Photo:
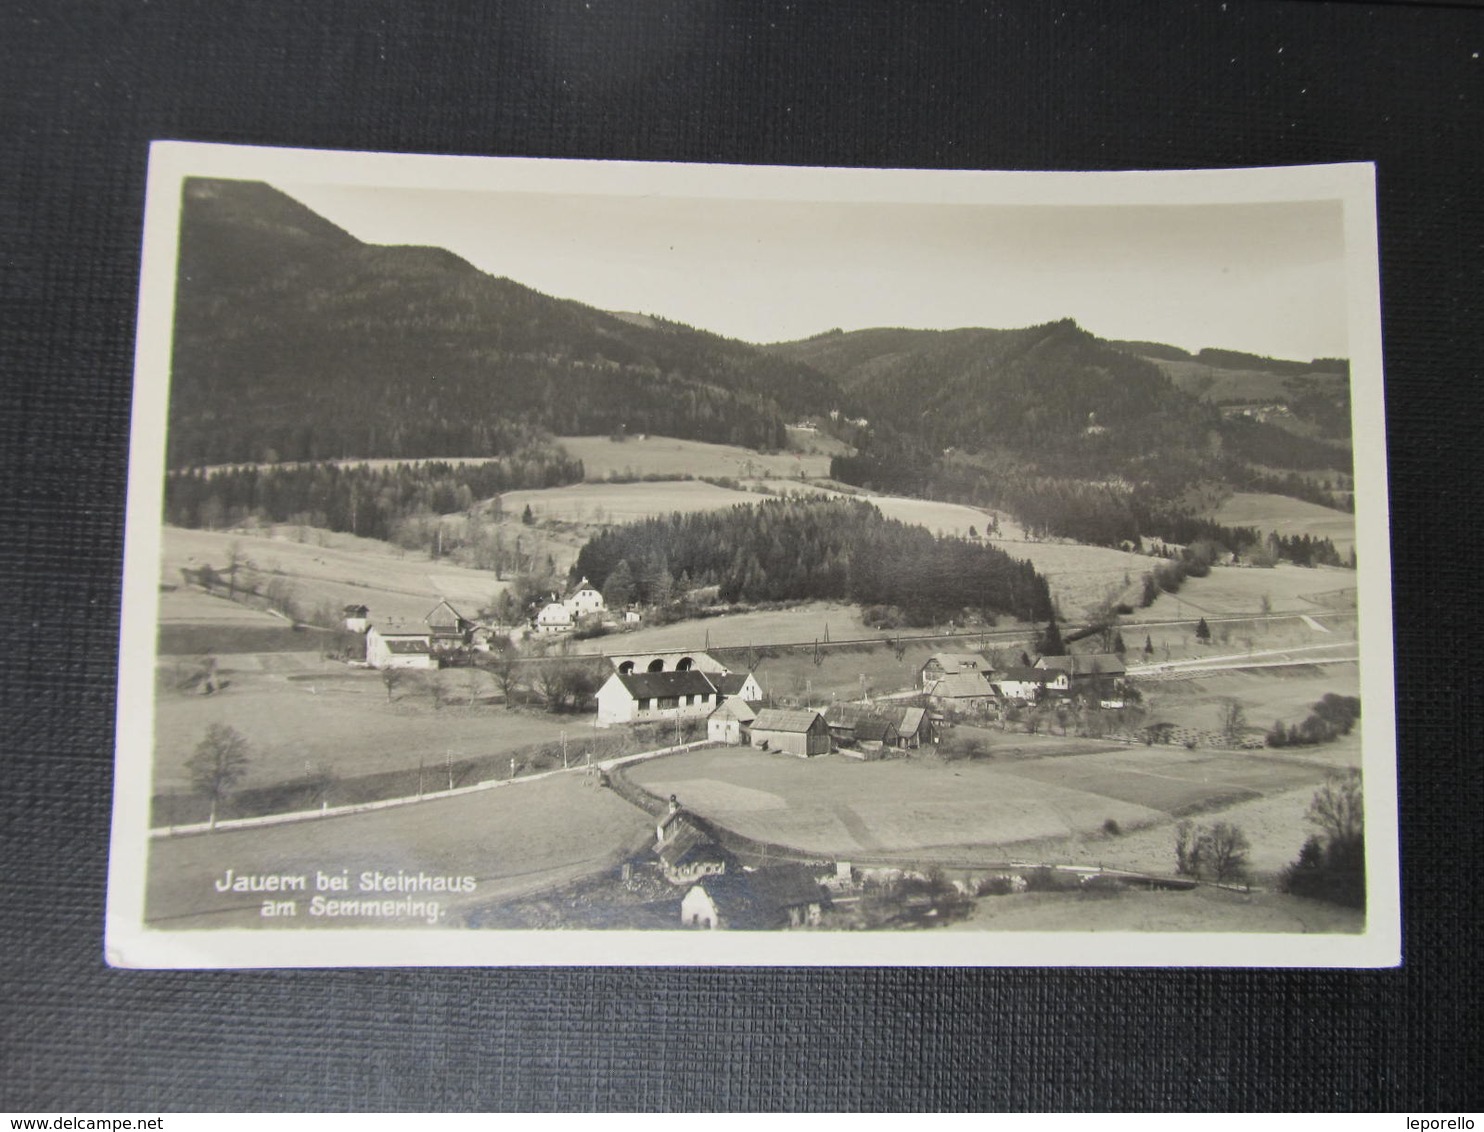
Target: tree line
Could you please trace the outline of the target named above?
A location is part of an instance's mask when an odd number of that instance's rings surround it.
[[[915,623],[932,623],[970,611],[991,617],[1001,613],[1023,620],[1046,620],[1052,615],[1048,583],[1030,564],[974,540],[936,536],[921,527],[886,519],[875,507],[860,500],[769,500],[716,512],[656,517],[601,532],[581,548],[572,577],[585,576],[602,590],[611,607],[624,595],[645,603],[666,603],[676,588],[716,585],[720,602],[741,602],[834,599],[901,609]]]
[[[299,523],[370,538],[392,540],[408,518],[468,511],[476,502],[510,490],[546,488],[583,480],[583,464],[554,445],[529,445],[510,457],[479,463],[422,462],[380,466],[322,463],[184,470],[167,474],[164,517],[169,524],[190,528],[225,529],[251,518],[277,523]]]

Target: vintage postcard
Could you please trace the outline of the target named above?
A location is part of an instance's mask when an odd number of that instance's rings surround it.
[[[1387,966],[1400,961],[1387,497],[1373,169],[1367,165],[1175,172],[1003,173],[687,166],[318,152],[160,142],[151,150],[137,342],[107,939],[110,964],[143,967],[501,964],[1130,965]]]

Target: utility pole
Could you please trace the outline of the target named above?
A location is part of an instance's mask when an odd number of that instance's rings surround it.
[[[566,732],[563,729],[560,733],[560,737],[562,753],[562,764],[564,770],[568,769]]]
[[[452,754],[451,749],[446,749],[446,765],[448,780],[448,788],[450,791],[454,789],[454,780],[451,762]]]

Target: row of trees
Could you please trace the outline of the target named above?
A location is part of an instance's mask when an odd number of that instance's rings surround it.
[[[230,527],[251,518],[275,523],[295,523],[392,541],[409,518],[469,511],[476,502],[510,490],[543,488],[581,481],[583,464],[552,443],[534,442],[510,457],[478,463],[427,461],[381,466],[324,463],[233,467],[214,470],[195,469],[170,473],[166,479],[165,521],[181,527],[215,529]]]
[[[1278,879],[1279,888],[1288,893],[1360,909],[1365,907],[1364,799],[1360,771],[1351,768],[1331,773],[1313,796],[1305,818],[1318,831],[1306,839],[1297,859],[1283,870]],[[1177,874],[1219,883],[1243,882],[1248,876],[1251,844],[1241,828],[1224,820],[1200,827],[1188,819],[1176,824],[1174,844]]]
[[[1031,565],[976,541],[935,536],[921,527],[886,519],[874,506],[854,499],[777,500],[738,506],[725,511],[659,517],[605,530],[588,542],[579,554],[572,576],[586,575],[614,605],[613,583],[621,593],[629,586],[636,601],[664,602],[681,578],[694,585],[716,584],[721,602],[832,599],[901,608],[915,623],[932,623],[970,611],[988,617],[1003,613],[1024,620],[1047,620],[1052,612],[1048,583]]]
[[[1361,703],[1358,697],[1329,693],[1312,706],[1311,714],[1298,724],[1285,726],[1280,719],[1266,735],[1267,745],[1274,748],[1311,745],[1327,742],[1351,732],[1361,713]]]

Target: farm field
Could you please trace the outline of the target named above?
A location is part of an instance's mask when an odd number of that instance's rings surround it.
[[[180,624],[186,625],[209,624],[247,628],[282,629],[286,628],[284,619],[262,610],[255,609],[228,599],[226,595],[209,594],[198,589],[179,587],[161,593],[157,621],[162,626]]]
[[[617,442],[605,436],[559,436],[558,443],[572,456],[582,460],[587,481],[601,481],[610,475],[641,476],[648,474],[744,478],[778,477],[787,478],[828,476],[830,456],[803,451],[763,454],[746,448],[653,435]],[[813,438],[799,432],[797,444],[804,449]]]
[[[1161,594],[1150,608],[1136,610],[1131,620],[1159,620],[1182,616],[1193,619],[1203,616],[1239,616],[1260,614],[1264,596],[1268,599],[1273,611],[1298,611],[1321,619],[1328,610],[1351,613],[1352,619],[1341,624],[1352,625],[1355,607],[1356,571],[1330,567],[1304,567],[1282,564],[1272,568],[1214,567],[1206,578],[1188,578],[1177,594]],[[1156,560],[1141,558],[1146,570]]]
[[[377,621],[419,621],[442,598],[471,613],[488,603],[501,586],[492,573],[461,567],[446,560],[434,563],[424,554],[405,552],[385,542],[311,529],[300,543],[297,527],[264,528],[261,532],[192,530],[167,526],[163,528],[161,579],[169,585],[182,582],[181,568],[197,569],[206,563],[223,572],[234,544],[262,582],[280,573],[294,585],[297,604],[307,611],[325,603],[337,610],[348,604],[366,604]],[[206,623],[231,622],[239,616],[233,603],[184,592],[162,595],[162,616],[186,622],[198,611]]]
[[[1264,532],[1275,531],[1284,536],[1305,535],[1331,539],[1342,556],[1348,554],[1355,544],[1355,517],[1351,514],[1305,501],[1269,493],[1235,493],[1208,516],[1215,521],[1228,526],[1254,526]]]
[[[425,922],[352,919],[309,919],[304,908],[290,921],[259,918],[260,895],[216,892],[212,885],[229,867],[239,874],[305,874],[350,872],[353,879],[368,870],[476,877],[475,893],[433,896],[451,907],[441,926],[461,926],[461,909],[559,884],[603,868],[652,835],[646,816],[610,791],[593,788],[582,775],[574,774],[362,814],[153,841],[150,850],[145,920],[158,927],[397,927],[432,930]]]
[[[758,502],[763,497],[755,493],[730,490],[699,481],[664,481],[647,483],[587,483],[554,488],[512,491],[500,496],[506,514],[516,514],[529,505],[536,519],[589,524],[597,526],[630,522],[658,514],[683,513],[723,509],[739,503]]]
[[[572,642],[571,651],[575,653],[608,653],[690,649],[715,648],[745,648],[753,644],[760,646],[769,642],[798,642],[824,638],[827,629],[830,639],[881,638],[882,632],[864,627],[857,606],[828,602],[813,602],[778,610],[762,610],[680,622],[662,626],[649,627],[590,640]]]
[[[1244,706],[1252,735],[1261,735],[1278,719],[1289,725],[1299,723],[1308,715],[1313,704],[1330,692],[1342,695],[1359,695],[1358,666],[1352,661],[1299,667],[1234,669],[1169,681],[1141,680],[1149,719],[1167,721],[1177,726],[1215,729],[1219,709],[1225,700],[1235,700]],[[1317,752],[1332,750],[1332,745],[1313,749]]]
[[[1304,819],[1314,793],[1327,771],[1315,757],[1343,762],[1347,753],[1358,766],[1358,744],[1342,741],[1330,746],[1273,752],[1271,758],[1292,763],[1296,771],[1307,770],[1313,785],[1306,780],[1300,788],[1241,801],[1217,813],[1192,817],[1197,824],[1217,820],[1231,822],[1243,831],[1251,843],[1249,858],[1253,878],[1259,883],[1268,883],[1296,857],[1305,839],[1317,830]],[[1058,843],[1051,847],[1061,862],[1166,874],[1174,872],[1174,835],[1171,823],[1130,830],[1126,827],[1120,837],[1092,836],[1074,844]]]
[[[1203,888],[1191,891],[1125,891],[1116,895],[1082,892],[1060,893],[1041,892],[978,900],[969,917],[940,929],[951,931],[986,931],[1356,933],[1364,930],[1364,915],[1358,911],[1277,893],[1241,893]]]
[[[763,840],[829,855],[1013,852],[1016,846],[1076,841],[1099,830],[1110,817],[1127,830],[1169,821],[1175,812],[1304,789],[1323,780],[1323,768],[1287,762],[1083,742],[1084,754],[947,763],[927,758],[860,763],[833,755],[805,760],[741,748],[693,752],[654,760],[629,770],[630,778],[659,795],[676,794],[684,805],[738,832]],[[1036,748],[1007,735],[1005,747]]]
[[[209,696],[162,691],[156,696],[154,789],[161,793],[189,789],[184,765],[210,724],[221,723],[237,729],[252,747],[252,761],[242,787],[269,785],[302,776],[308,767],[331,768],[340,777],[416,767],[422,758],[435,767],[452,750],[456,757],[470,757],[558,739],[564,729],[575,743],[590,731],[591,716],[549,716],[478,701],[496,692],[488,674],[452,669],[439,674],[450,685],[452,702],[437,710],[430,695],[417,686],[414,674],[396,688],[390,704],[378,672],[351,670],[314,653],[233,654],[219,658],[218,676],[227,682],[225,690]],[[466,707],[470,678],[478,680],[475,706]]]

